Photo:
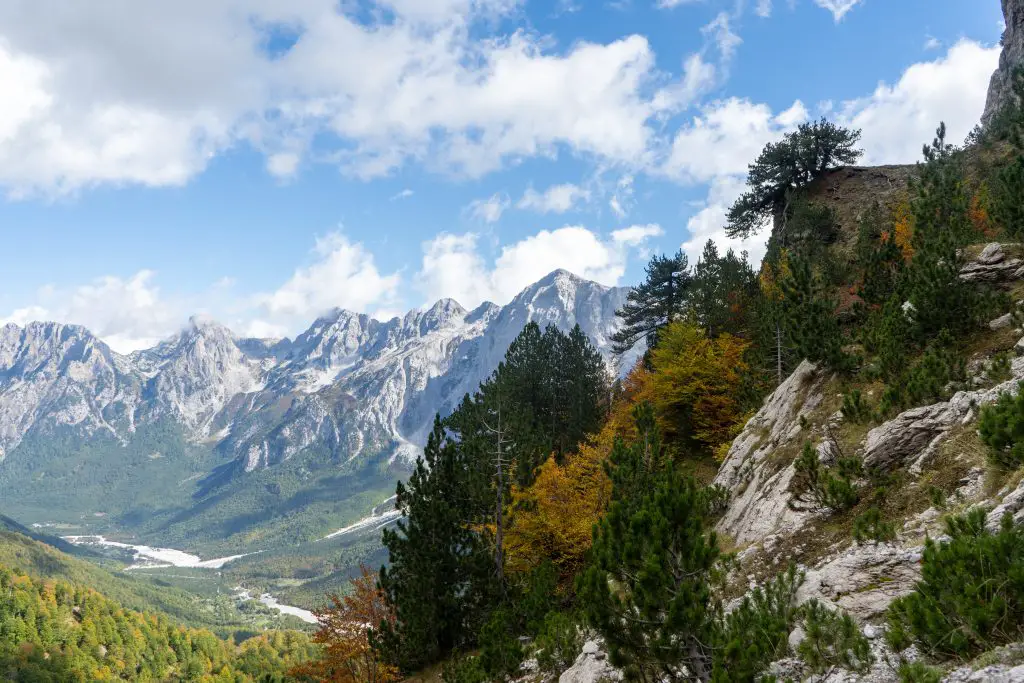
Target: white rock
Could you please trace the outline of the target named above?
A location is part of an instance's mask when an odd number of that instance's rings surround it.
[[[1008,328],[1012,325],[1012,313],[1007,313],[989,322],[989,328],[992,330],[998,330]]]
[[[730,504],[717,525],[718,530],[728,535],[738,544],[757,542],[772,534],[799,528],[808,517],[807,513],[794,511],[789,507],[790,496],[787,490],[794,471],[791,463],[774,469],[766,467],[766,461],[781,447],[798,442],[803,436],[799,416],[815,409],[823,399],[822,391],[826,378],[811,363],[804,361],[766,400],[762,407],[734,441],[714,482],[728,489],[731,494]]]
[[[601,644],[592,640],[585,643],[582,652],[571,667],[560,675],[558,683],[599,683],[603,681],[622,681],[622,673],[610,665],[605,654],[601,649]]]
[[[981,264],[990,265],[1001,262],[1006,258],[1001,243],[989,243],[984,248],[976,261]]]
[[[921,558],[921,547],[906,549],[894,545],[882,544],[866,544],[852,547],[849,551],[806,572],[806,577],[797,594],[797,601],[802,603],[813,598],[847,611],[861,622],[881,616],[893,600],[912,591],[915,583],[920,577],[919,562]]]

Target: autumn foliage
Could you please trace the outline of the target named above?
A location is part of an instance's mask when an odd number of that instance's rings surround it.
[[[314,613],[322,624],[312,639],[323,646],[323,654],[320,659],[296,669],[293,673],[300,678],[310,678],[316,681],[346,683],[383,683],[400,680],[397,669],[380,662],[370,642],[370,631],[385,621],[393,621],[393,614],[378,587],[376,574],[363,565],[360,577],[352,580],[350,593],[340,598],[336,593],[329,596],[332,605]]]
[[[659,336],[659,345],[650,355],[650,369],[639,363],[624,382],[622,395],[616,401],[602,430],[559,465],[551,458],[541,468],[532,487],[513,489],[513,521],[506,540],[509,572],[527,572],[549,559],[563,578],[571,577],[581,568],[591,544],[593,526],[607,510],[611,487],[604,465],[617,439],[630,442],[637,438],[633,407],[644,402],[652,404],[660,429],[673,440],[677,457],[707,457],[732,440],[744,419],[738,392],[746,366],[744,356],[748,342],[726,334],[711,340],[699,326],[679,322],[666,326]]]

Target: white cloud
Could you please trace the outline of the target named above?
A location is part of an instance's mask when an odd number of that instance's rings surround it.
[[[333,308],[338,307],[362,313],[371,313],[392,305],[396,299],[400,278],[399,273],[383,274],[377,268],[373,255],[360,243],[353,243],[341,233],[336,232],[317,239],[311,263],[296,270],[290,279],[275,291],[257,296],[256,301],[261,312],[259,323],[279,326],[293,331],[310,322],[313,317]]]
[[[578,203],[590,200],[590,191],[576,185],[567,183],[551,186],[541,194],[531,187],[526,190],[522,198],[517,202],[516,207],[520,209],[532,210],[541,213],[564,213],[575,208]]]
[[[915,64],[905,70],[898,82],[892,85],[883,83],[869,96],[843,103],[839,115],[840,123],[863,130],[862,145],[866,152],[864,162],[870,164],[911,163],[920,159],[922,145],[931,140],[940,121],[946,121],[949,141],[959,143],[977,123],[984,108],[989,78],[999,62],[999,46],[986,47],[971,41],[961,40],[943,56],[934,61]]]
[[[391,197],[389,201],[395,201],[408,198],[414,195],[414,191],[409,188],[405,188]]]
[[[523,289],[554,270],[561,268],[606,285],[617,285],[625,272],[629,256],[644,246],[648,239],[663,234],[659,225],[632,226],[616,231],[607,239],[582,226],[567,226],[551,231],[545,230],[503,248],[490,267],[479,251],[478,236],[472,233],[461,235],[443,234],[424,244],[423,266],[417,276],[418,285],[428,303],[444,296],[451,296],[470,309],[487,299],[503,305]]]
[[[927,35],[924,45],[924,50],[928,51],[940,49],[942,46],[942,42],[934,36]]]
[[[465,211],[472,218],[490,224],[498,222],[503,214],[511,206],[511,201],[507,194],[503,193],[497,193],[486,199],[475,200],[466,207]]]
[[[628,174],[621,177],[618,181],[614,192],[609,201],[609,206],[617,218],[621,220],[627,217],[629,212],[634,204],[634,177]]]
[[[846,14],[864,0],[813,0],[818,6],[831,12],[836,22],[841,21]]]
[[[698,2],[702,2],[704,0],[658,0],[657,4],[658,8],[669,9],[688,4],[694,4]]]
[[[267,169],[270,174],[278,178],[285,179],[293,177],[296,173],[300,164],[301,158],[298,154],[291,152],[281,152],[270,155],[267,159]]]
[[[606,44],[579,42],[559,52],[547,37],[524,32],[480,39],[475,28],[477,21],[519,9],[514,0],[379,0],[371,12],[356,15],[354,5],[333,0],[184,0],[172,3],[62,3],[57,7],[28,2],[0,3],[0,80],[5,107],[0,119],[0,185],[15,193],[66,192],[97,184],[181,185],[205,169],[212,157],[246,142],[266,154],[268,171],[288,178],[306,158],[335,162],[348,173],[369,179],[413,161],[432,170],[478,176],[521,158],[554,155],[564,150],[618,164],[642,166],[649,156],[659,117],[678,106],[677,85],[658,73],[650,43],[637,34]],[[265,47],[291,34],[296,41],[271,56]]]
[[[478,250],[479,235],[472,233],[458,235],[442,232],[430,241],[423,244],[423,254],[421,270],[416,276],[417,286],[424,296],[427,303],[446,297],[454,299],[464,306],[473,307],[494,296],[484,260]]]
[[[766,18],[770,18],[772,11],[772,0],[758,0],[755,8],[755,12],[759,17]]]
[[[742,40],[730,27],[730,15],[726,12],[720,12],[712,21],[701,29],[702,33],[708,38],[713,41],[723,61],[727,62],[731,60]]]
[[[87,284],[69,288],[45,286],[37,294],[38,303],[14,311],[2,320],[22,325],[32,321],[57,321],[85,326],[116,351],[126,353],[151,346],[161,339],[175,332],[187,315],[181,301],[164,299],[153,282],[155,272],[148,270],[141,270],[127,279],[114,276],[100,277]]]
[[[723,176],[713,181],[706,200],[700,206],[699,211],[690,218],[687,224],[688,236],[681,247],[688,256],[691,263],[696,263],[708,239],[712,239],[723,253],[728,249],[733,249],[737,254],[746,251],[755,267],[759,264],[765,253],[768,233],[764,231],[746,240],[731,239],[726,234],[725,227],[728,209],[745,188],[745,178],[733,176]]]
[[[662,168],[662,172],[678,181],[690,184],[708,183],[720,177],[745,175],[748,166],[767,143],[775,140],[807,119],[808,114],[803,104],[797,101],[788,109],[775,116],[768,105],[751,102],[745,99],[732,98],[714,102],[703,107],[698,115],[679,129],[674,139],[668,156]]]
[[[611,235],[613,242],[633,247],[637,247],[643,245],[649,238],[662,236],[664,233],[663,229],[657,224],[649,224],[647,225],[636,225],[614,231]]]

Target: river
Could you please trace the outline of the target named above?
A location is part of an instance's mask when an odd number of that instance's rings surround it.
[[[109,540],[99,534],[89,536],[64,536],[64,540],[77,545],[96,545],[127,550],[133,554],[132,563],[125,570],[174,567],[212,569],[219,569],[231,561],[257,553],[248,553],[206,560],[202,560],[199,556],[174,549],[128,544]],[[270,594],[265,593],[258,598],[261,603],[284,614],[293,615],[308,623],[319,623],[311,611],[281,603]],[[236,596],[242,599],[251,599],[251,594],[239,586],[236,590]]]

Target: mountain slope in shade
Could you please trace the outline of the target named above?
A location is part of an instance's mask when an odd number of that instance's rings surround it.
[[[210,319],[193,318],[182,332],[150,349],[122,357],[83,327],[45,323],[0,328],[0,497],[20,505],[18,515],[33,522],[46,514],[111,515],[126,524],[189,540],[197,534],[220,539],[269,527],[300,541],[374,505],[420,450],[436,412],[447,413],[493,371],[516,335],[529,320],[567,330],[578,323],[618,373],[610,352],[617,311],[629,290],[604,286],[556,270],[502,306],[486,303],[469,312],[451,298],[385,322],[343,310],[329,311],[293,340],[244,340]],[[636,356],[624,358],[620,367],[630,367]],[[364,509],[348,509],[358,501]]]

